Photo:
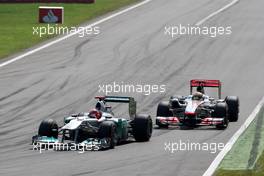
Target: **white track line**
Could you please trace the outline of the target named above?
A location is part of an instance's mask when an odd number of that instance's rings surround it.
[[[205,22],[213,17],[229,8],[239,2],[241,0],[233,0],[233,1],[223,7],[216,11],[212,13],[195,24],[199,26]]]
[[[250,115],[246,120],[242,126],[239,129],[232,137],[227,143],[224,148],[217,156],[206,171],[203,175],[204,176],[209,176],[213,175],[213,174],[220,163],[223,159],[226,154],[228,153],[239,137],[247,128],[251,123],[257,115],[261,108],[264,104],[264,96],[261,101],[258,104]]]
[[[7,61],[0,64],[0,67],[2,67],[12,63],[19,60],[23,58],[39,51],[57,43],[66,39],[79,33],[80,32],[81,32],[85,29],[81,29],[74,32],[60,38],[52,41],[44,45],[32,50],[25,53]],[[109,16],[93,23],[86,26],[83,26],[89,28],[100,24],[111,19],[123,14],[127,12],[137,8],[154,0],[146,0],[120,11]]]

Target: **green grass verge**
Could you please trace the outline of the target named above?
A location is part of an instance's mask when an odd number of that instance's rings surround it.
[[[216,174],[214,175],[217,176],[263,176],[264,174],[264,153],[262,153],[262,154],[256,163],[256,166],[255,164],[254,169],[250,170],[229,170],[221,169],[217,170]]]
[[[214,175],[217,176],[264,176],[264,138],[264,107],[262,107],[260,111],[254,120],[246,130],[239,138],[229,152],[225,157],[218,168],[218,169]]]
[[[75,26],[84,22],[95,18],[99,16],[115,10],[127,5],[140,1],[141,0],[96,0],[96,3],[92,4],[76,4],[54,3],[48,4],[42,3],[20,4],[0,4],[0,25],[1,23],[0,32],[0,58],[3,58],[9,55],[22,50],[30,47],[45,40],[55,36],[48,36],[40,37],[36,35],[32,35],[33,31],[32,27],[44,26],[38,23],[38,6],[64,6],[65,15],[64,22],[63,26],[69,26],[67,27]]]

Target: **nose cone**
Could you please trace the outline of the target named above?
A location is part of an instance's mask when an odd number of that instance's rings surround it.
[[[197,100],[193,101],[188,102],[188,103],[185,110],[185,115],[194,115],[196,111],[196,110],[201,103],[200,101],[195,101]]]

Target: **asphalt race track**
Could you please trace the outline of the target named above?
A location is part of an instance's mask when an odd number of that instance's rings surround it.
[[[82,38],[74,36],[57,44],[40,51],[0,69],[0,175],[68,175],[79,176],[83,175],[96,176],[100,175],[115,176],[133,175],[182,176],[199,176],[203,174],[217,154],[203,151],[180,151],[173,153],[164,150],[164,143],[169,142],[189,141],[202,143],[227,142],[248,116],[263,96],[264,88],[264,47],[264,20],[263,11],[264,1],[258,0],[242,0],[237,4],[204,23],[207,26],[232,26],[232,35],[213,38],[202,36],[183,36],[172,39],[164,35],[164,29],[165,25],[194,24],[230,2],[230,0],[156,0],[99,25],[101,31],[101,35]],[[138,102],[138,111],[149,113],[154,118],[158,102],[174,94],[181,94],[185,95],[189,93],[189,80],[195,78],[219,79],[223,82],[223,96],[230,95],[236,95],[240,97],[241,105],[240,120],[236,123],[230,123],[228,129],[223,131],[212,129],[181,130],[174,128],[167,130],[155,129],[150,142],[144,143],[133,142],[119,146],[112,150],[94,152],[88,151],[82,154],[73,151],[65,152],[47,151],[41,154],[37,151],[32,151],[30,144],[32,135],[36,134],[41,120],[52,117],[61,123],[64,116],[74,112],[87,111],[96,103],[93,97],[98,94],[98,85],[116,82],[151,84],[166,84],[166,94],[152,94],[148,96],[140,94],[132,94]],[[127,109],[122,106],[116,106],[116,110],[123,114]]]

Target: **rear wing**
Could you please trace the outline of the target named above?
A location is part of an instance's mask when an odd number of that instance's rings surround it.
[[[191,95],[193,91],[193,87],[203,87],[203,88],[205,87],[218,88],[218,96],[220,100],[221,98],[221,81],[219,80],[209,80],[197,79],[193,79],[195,80],[191,80],[190,83],[190,91]]]
[[[136,102],[133,97],[129,97],[113,96],[98,96],[94,98],[99,99],[99,101],[109,102],[116,103],[128,103],[129,105],[129,114],[130,118],[134,118],[136,114]]]

